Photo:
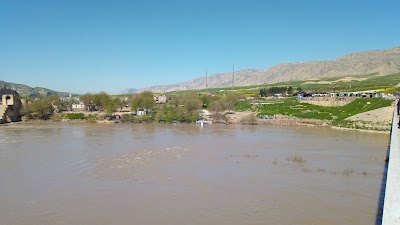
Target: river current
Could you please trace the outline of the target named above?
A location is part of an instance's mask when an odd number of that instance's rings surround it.
[[[380,220],[382,193],[385,174],[385,162],[389,141],[389,134],[367,133],[310,127],[282,127],[226,125],[207,125],[202,128],[195,125],[149,124],[25,123],[16,123],[0,127],[0,224],[11,225],[39,224],[76,225],[124,224],[155,225],[161,224],[182,225],[192,225],[302,224],[306,225],[317,224],[331,225],[336,224],[375,224]]]

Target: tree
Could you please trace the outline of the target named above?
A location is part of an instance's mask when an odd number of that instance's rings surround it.
[[[139,109],[145,109],[152,110],[155,104],[153,93],[149,91],[148,91],[138,94],[132,95],[131,106],[132,111],[136,111]]]
[[[264,97],[267,96],[267,92],[265,88],[261,89],[260,89],[259,93],[260,97]]]
[[[107,93],[103,92],[102,92],[95,94],[91,97],[93,97],[93,100],[92,100],[95,105],[101,110],[103,110],[106,104],[110,99],[110,97]]]
[[[195,111],[191,113],[191,122],[194,122],[198,120],[199,118],[200,120],[200,113],[197,111]]]
[[[210,104],[209,109],[213,114],[213,118],[217,120],[220,120],[218,119],[222,118],[223,113],[224,109],[224,105],[222,100],[217,100],[219,101],[215,101]]]
[[[211,99],[210,97],[206,95],[202,95],[200,98],[200,99],[202,102],[202,106],[203,108],[207,108],[211,100]]]
[[[51,103],[52,107],[56,112],[60,112],[63,105],[62,106],[62,102],[59,96],[57,95],[51,95],[44,98],[46,99]]]
[[[189,112],[193,112],[194,111],[202,108],[202,102],[196,94],[195,92],[185,92],[181,97],[181,101],[182,103]]]
[[[88,93],[85,94],[80,96],[79,98],[84,104],[86,108],[87,110],[92,103],[93,99],[93,98],[92,94]]]
[[[267,89],[266,88],[262,89],[260,89],[259,94],[262,97],[269,96],[277,94],[291,94],[293,90],[294,89],[290,86],[286,87],[271,87]]]
[[[111,98],[107,99],[104,106],[104,110],[107,114],[111,114],[116,111],[117,107],[118,107],[117,103],[118,102],[114,100],[116,99],[112,99]]]
[[[290,85],[287,89],[287,93],[285,94],[292,94],[293,93],[293,89]]]
[[[185,108],[181,107],[177,107],[175,113],[176,113],[176,117],[178,121],[183,122],[188,122],[189,120],[189,114],[188,112]]]
[[[157,111],[157,112],[155,116],[155,120],[159,122],[167,120],[166,119],[166,114],[164,109],[163,108],[158,110]]]
[[[167,109],[165,115],[165,120],[169,122],[174,122],[172,121],[176,120],[176,116],[173,110],[171,109]]]
[[[44,98],[42,99],[34,100],[28,107],[28,109],[31,114],[33,118],[42,119],[46,120],[50,118],[50,116],[53,112],[53,107],[51,102],[50,99],[46,98]]]
[[[224,108],[230,112],[239,101],[239,96],[237,94],[233,93],[229,93],[224,97],[223,102],[224,100],[224,106],[225,106]]]
[[[179,96],[171,96],[169,102],[169,104],[175,107],[179,107],[177,106],[181,105],[181,97]]]

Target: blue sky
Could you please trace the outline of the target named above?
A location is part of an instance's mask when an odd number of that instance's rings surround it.
[[[54,90],[81,93],[105,91],[109,93],[117,93],[126,88],[141,88],[149,86],[170,84],[188,80],[205,75],[206,67],[209,74],[230,72],[233,64],[236,69],[263,69],[280,63],[289,62],[316,61],[334,59],[352,52],[391,48],[400,45],[400,0],[337,0],[333,1],[313,0],[236,0],[200,0],[172,1],[165,0],[131,1],[39,0],[0,0],[0,80],[33,86],[46,87]]]

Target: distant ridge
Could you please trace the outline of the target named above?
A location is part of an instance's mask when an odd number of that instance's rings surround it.
[[[245,86],[265,84],[298,80],[305,80],[315,78],[321,78],[347,76],[349,75],[353,76],[369,74],[385,75],[400,72],[400,46],[386,50],[377,50],[362,52],[352,53],[335,60],[294,63],[287,63],[279,64],[263,70],[250,69],[235,71],[235,86]],[[175,84],[159,86],[153,86],[137,90],[140,92],[147,91],[160,92],[165,92],[183,90],[205,89],[205,77],[200,77],[195,79]],[[208,87],[213,88],[230,87],[232,84],[232,72],[227,73],[210,75],[208,77]]]
[[[13,90],[17,92],[22,96],[29,97],[42,97],[52,95],[57,95],[61,97],[65,97],[69,96],[69,93],[65,92],[59,92],[45,88],[39,87],[32,88],[32,87],[26,85],[20,84],[11,83],[3,81],[0,80],[0,88],[3,87]]]
[[[126,89],[120,92],[120,94],[133,94],[138,93],[139,90],[134,88],[129,88],[131,89]]]

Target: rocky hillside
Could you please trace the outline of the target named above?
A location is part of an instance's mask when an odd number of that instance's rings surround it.
[[[281,64],[262,70],[257,70],[253,69],[237,71],[235,73],[235,86],[244,86],[264,84],[297,80],[305,80],[313,78],[319,78],[334,77],[350,75],[355,76],[375,73],[378,75],[385,75],[400,72],[400,47],[396,47],[388,50],[379,50],[355,53],[350,54],[335,60],[297,63],[287,63]],[[205,76],[188,81],[164,86],[154,86],[138,90],[140,92],[148,90],[155,92],[165,92],[181,90],[205,89]],[[232,73],[217,74],[208,76],[208,88],[227,87],[232,86]]]
[[[69,93],[61,92],[54,91],[46,88],[38,87],[33,88],[26,85],[20,84],[16,84],[3,81],[0,81],[0,87],[4,87],[17,91],[21,96],[30,97],[39,97],[53,95],[57,95],[65,97],[69,96]]]

